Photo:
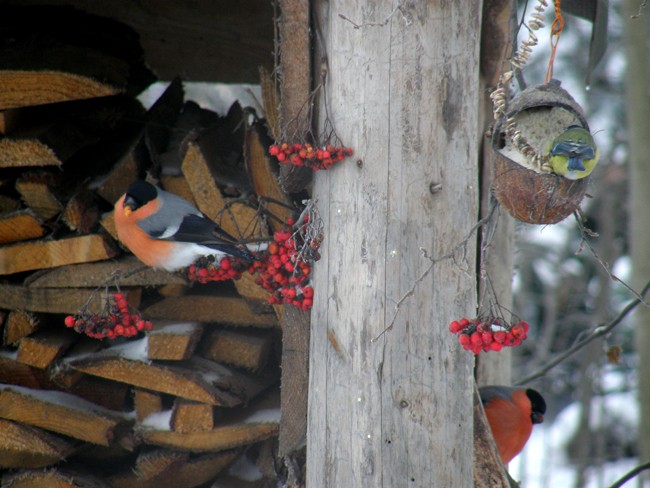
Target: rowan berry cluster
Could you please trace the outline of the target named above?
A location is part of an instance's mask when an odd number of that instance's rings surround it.
[[[118,292],[108,296],[107,304],[101,314],[89,311],[87,303],[77,314],[66,316],[64,320],[65,325],[79,333],[83,333],[92,338],[101,339],[115,339],[120,336],[129,337],[136,336],[139,332],[153,329],[152,322],[143,319],[139,313],[132,313],[124,295]]]
[[[313,306],[314,289],[309,285],[312,263],[320,257],[317,250],[323,237],[306,240],[301,230],[308,225],[309,216],[305,214],[302,218],[301,225],[298,230],[294,230],[295,220],[287,219],[287,227],[274,233],[274,239],[263,252],[258,254],[258,259],[251,264],[248,272],[261,275],[256,278],[256,282],[271,294],[269,298],[269,304],[291,304],[307,311]]]
[[[214,255],[201,257],[189,267],[188,278],[191,282],[197,282],[204,284],[210,281],[219,281],[232,279],[236,280],[241,278],[243,272],[247,270],[248,264],[238,257],[233,256],[223,257],[218,261]]]
[[[471,350],[474,354],[478,354],[482,351],[499,351],[504,347],[512,347],[517,346],[526,339],[529,328],[529,324],[523,320],[513,325],[505,323],[501,324],[498,319],[490,319],[484,320],[477,318],[470,320],[466,318],[462,318],[458,321],[454,320],[449,325],[449,329],[452,333],[457,335],[460,343],[465,350]]]
[[[347,157],[350,157],[353,153],[352,149],[339,146],[336,147],[330,144],[322,148],[316,148],[307,143],[303,144],[284,144],[270,146],[269,153],[282,163],[308,167],[314,170],[330,169],[335,163],[341,161]]]

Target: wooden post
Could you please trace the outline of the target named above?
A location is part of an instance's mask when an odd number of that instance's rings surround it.
[[[462,245],[478,217],[478,145],[480,0],[468,2],[373,1],[333,0],[317,4],[329,70],[327,89],[328,113],[340,138],[355,151],[355,159],[316,176],[314,194],[324,221],[326,236],[314,275],[316,293],[312,319],[310,362],[307,486],[471,486],[473,482],[472,453],[472,355],[461,349],[447,326],[452,319],[472,314],[476,308],[475,235]]]

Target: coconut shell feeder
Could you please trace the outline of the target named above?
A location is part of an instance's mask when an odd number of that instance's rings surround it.
[[[509,102],[506,115],[497,121],[492,134],[491,141],[486,147],[493,174],[493,191],[498,201],[515,219],[532,224],[554,224],[572,214],[579,206],[586,192],[589,177],[573,180],[551,173],[542,155],[547,154],[549,142],[573,124],[590,131],[582,109],[566,90],[560,87],[560,81],[552,80],[547,83],[527,88]]]

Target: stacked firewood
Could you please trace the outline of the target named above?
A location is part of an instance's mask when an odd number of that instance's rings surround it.
[[[191,283],[186,273],[169,273],[144,267],[117,242],[111,211],[114,203],[134,179],[150,177],[167,190],[188,199],[229,233],[243,240],[265,240],[291,216],[290,202],[278,187],[265,128],[253,112],[235,104],[225,117],[185,100],[181,82],[174,81],[148,111],[134,97],[154,79],[144,65],[136,34],[118,24],[87,16],[82,31],[54,30],[43,33],[42,27],[19,22],[3,39],[0,92],[0,470],[2,487],[54,486],[161,487],[227,486],[262,487],[273,477],[272,445],[279,429],[279,364],[278,343],[281,305],[268,305],[268,295],[248,273],[239,280],[205,284]],[[91,339],[64,325],[65,317],[101,304],[117,290],[126,296],[130,307],[153,324],[153,330],[128,339]]]

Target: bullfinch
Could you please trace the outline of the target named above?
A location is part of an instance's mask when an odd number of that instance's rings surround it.
[[[178,196],[163,190],[143,180],[137,180],[129,186],[126,192],[115,204],[114,217],[119,240],[137,257],[144,263],[153,267],[173,271],[189,266],[202,256],[214,255],[220,260],[224,255],[232,255],[248,261],[254,261],[254,256],[218,225],[203,214],[189,202]]]
[[[585,129],[577,125],[571,125],[550,143],[549,154],[550,158],[549,162],[553,172],[566,178],[574,180],[583,178],[589,175],[595,167],[598,161],[599,154],[592,135]]]
[[[540,393],[532,389],[525,389],[500,386],[487,386],[479,388],[481,400],[503,464],[509,463],[524,447],[532,431],[533,424],[542,424],[546,410],[546,404]]]

